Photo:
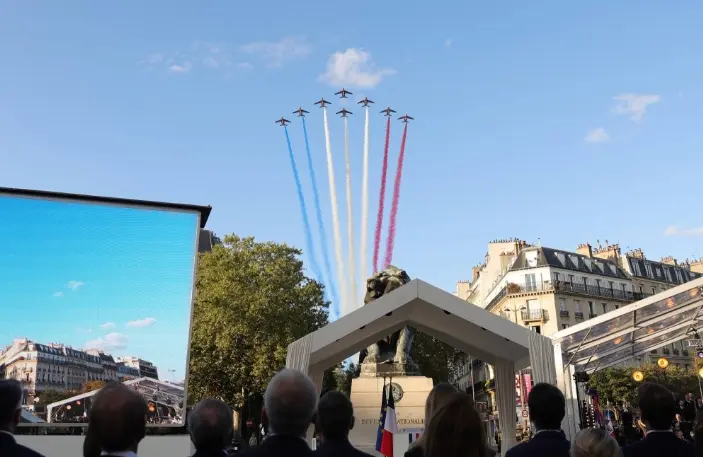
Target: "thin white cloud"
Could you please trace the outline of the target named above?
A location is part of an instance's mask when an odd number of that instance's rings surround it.
[[[451,38],[447,38],[444,43],[445,47],[449,49],[450,48],[451,48],[453,43],[453,39]]]
[[[377,68],[372,58],[370,53],[359,49],[350,48],[345,51],[332,54],[328,60],[326,71],[317,79],[320,81],[335,87],[342,86],[362,88],[372,88],[380,84],[384,77],[395,74],[395,70],[388,68]]]
[[[640,94],[624,93],[612,98],[616,101],[616,105],[613,109],[616,114],[629,116],[630,119],[634,121],[638,121],[642,120],[646,113],[649,106],[661,101],[661,96],[652,94]]]
[[[703,236],[703,227],[696,228],[690,229],[682,229],[677,227],[672,224],[665,229],[664,234],[666,236]]]
[[[107,322],[101,325],[100,324],[100,328],[105,331],[111,330],[116,328],[116,326],[114,323],[110,322]]]
[[[66,287],[74,291],[78,290],[80,288],[85,285],[85,283],[81,281],[73,280],[67,282]]]
[[[609,141],[610,137],[607,133],[604,128],[600,127],[595,129],[590,130],[584,140],[590,143],[600,143]]]
[[[64,295],[64,293],[60,291],[58,292],[56,292],[52,295],[55,297],[63,297]]]
[[[225,70],[233,67],[241,70],[248,69],[252,66],[247,62],[235,62],[226,46],[220,43],[214,43],[202,41],[197,41],[191,45],[187,51],[179,51],[169,55],[162,53],[152,53],[139,63],[150,70],[158,69],[165,70],[171,73],[179,74],[183,74],[199,68],[210,70]]]
[[[271,42],[267,41],[262,41],[245,44],[239,48],[242,52],[256,57],[263,61],[266,65],[272,68],[278,68],[291,61],[308,56],[312,52],[312,47],[305,37],[301,36],[289,36],[276,41]]]
[[[117,349],[122,349],[126,347],[129,339],[124,335],[116,332],[111,332],[102,337],[86,342],[84,346],[85,349],[96,349],[104,351],[111,351]]]
[[[148,318],[140,319],[136,320],[127,322],[127,327],[134,328],[141,328],[148,327],[154,324],[156,320],[155,319],[151,317],[146,317]]]

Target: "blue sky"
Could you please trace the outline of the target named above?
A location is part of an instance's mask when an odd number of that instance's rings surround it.
[[[331,254],[333,250],[321,115],[312,103],[323,95],[340,107],[333,93],[345,86],[355,93],[414,116],[408,139],[394,261],[413,275],[451,291],[482,258],[489,240],[514,236],[572,250],[581,242],[609,239],[629,248],[642,247],[649,257],[689,257],[703,250],[701,198],[703,95],[701,54],[703,5],[698,2],[589,1],[493,2],[360,2],[345,7],[329,1],[245,3],[220,0],[203,4],[176,0],[40,2],[4,1],[0,5],[0,181],[3,185],[213,205],[209,226],[221,235],[229,232],[304,246],[304,236],[283,134],[272,121],[302,105],[311,112],[308,121]],[[354,98],[350,123],[357,245],[361,170],[362,120]],[[375,112],[371,126],[370,215],[375,215],[381,160],[383,117]],[[331,131],[344,229],[342,123],[333,117]],[[300,128],[296,120],[289,128],[311,211],[312,203]],[[391,164],[397,158],[400,128],[396,121],[391,146]]]
[[[194,238],[197,228],[197,215],[193,214],[0,196],[0,214],[7,215],[0,220],[0,302],[2,313],[0,328],[0,345],[10,344],[13,338],[25,337],[43,343],[60,342],[80,349],[98,348],[117,356],[136,356],[156,363],[161,379],[182,379],[185,370],[195,249]]]

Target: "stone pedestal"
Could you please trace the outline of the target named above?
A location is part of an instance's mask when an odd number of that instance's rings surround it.
[[[357,448],[365,452],[374,454],[381,409],[382,394],[384,379],[380,377],[361,376],[352,380],[351,393],[351,399],[354,409],[355,425],[350,434],[350,441]],[[434,386],[431,378],[420,376],[401,376],[392,378],[394,397],[397,401],[395,407],[399,431],[424,429],[424,412],[427,396]],[[386,378],[386,384],[390,381]]]

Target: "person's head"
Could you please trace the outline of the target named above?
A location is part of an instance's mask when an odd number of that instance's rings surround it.
[[[655,383],[646,382],[638,387],[637,401],[641,414],[641,418],[648,430],[667,430],[671,428],[671,424],[677,412],[677,406],[675,397],[673,393],[663,386]]]
[[[327,440],[346,439],[354,424],[353,406],[350,400],[344,393],[337,391],[330,391],[320,398],[317,410],[316,421],[316,430],[322,436],[323,441]]]
[[[484,434],[484,427],[480,416],[472,404],[471,398],[463,393],[454,393],[435,411],[426,427],[424,434],[425,439],[424,450],[424,456],[429,457],[485,457],[488,451]]]
[[[680,400],[679,402],[679,406],[682,407],[683,407],[685,403],[684,400]]]
[[[21,406],[23,394],[22,386],[20,382],[14,379],[4,379],[0,381],[0,430],[8,431],[14,433],[21,418]]]
[[[431,390],[427,398],[425,406],[425,426],[427,423],[437,409],[444,405],[449,398],[458,391],[454,386],[448,383],[439,383]]]
[[[208,398],[202,400],[195,405],[190,414],[188,424],[188,431],[192,442],[197,451],[215,452],[224,450],[232,439],[233,433],[233,413],[229,406],[222,401],[212,398]]]
[[[533,386],[528,397],[529,416],[531,421],[537,430],[557,430],[561,429],[561,424],[565,416],[565,399],[563,394],[556,386],[546,383],[538,383]]]
[[[315,385],[308,376],[299,371],[290,369],[284,369],[275,375],[269,383],[264,395],[264,408],[263,413],[268,421],[270,431],[275,434],[287,435],[304,436],[313,419],[317,405],[318,395]]]
[[[617,441],[613,438],[603,429],[587,429],[580,431],[571,444],[570,457],[622,457],[622,452]]]
[[[692,401],[693,399],[693,394],[689,392],[688,394],[687,392],[685,399],[688,401]]]
[[[145,400],[135,391],[120,383],[108,383],[93,398],[92,406],[89,418],[89,428],[91,432],[103,451],[112,452],[131,451],[136,452],[139,442],[144,438],[146,431],[146,424],[147,406]]]

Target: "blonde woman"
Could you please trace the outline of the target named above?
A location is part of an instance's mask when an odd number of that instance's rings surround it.
[[[429,421],[436,411],[440,409],[452,396],[458,392],[456,388],[450,384],[446,383],[439,383],[430,392],[426,401],[425,410],[424,427],[426,432],[428,429]],[[405,457],[423,457],[426,440],[426,435],[424,432],[418,440],[413,443],[410,448],[405,454]]]
[[[620,447],[616,440],[607,433],[606,429],[585,429],[579,433],[571,444],[570,457],[622,457],[622,452]]]

